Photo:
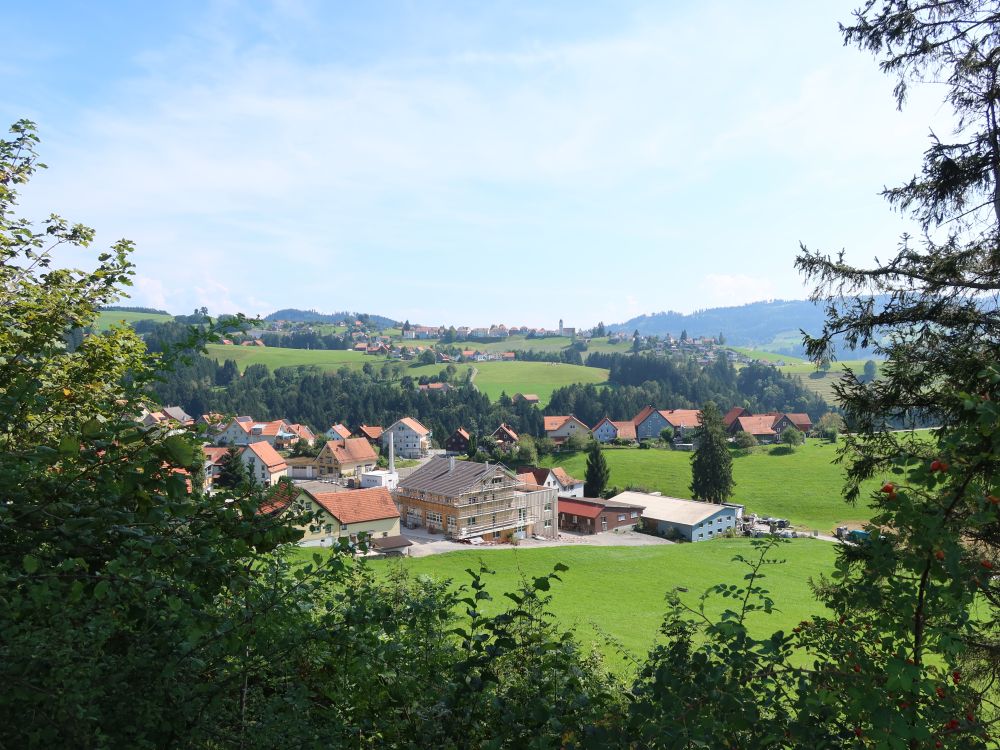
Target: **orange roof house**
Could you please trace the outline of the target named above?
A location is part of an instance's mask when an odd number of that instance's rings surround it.
[[[358,475],[363,472],[373,469],[377,463],[378,457],[368,440],[361,438],[348,438],[344,440],[330,440],[324,446],[315,461],[320,476],[341,476]]]

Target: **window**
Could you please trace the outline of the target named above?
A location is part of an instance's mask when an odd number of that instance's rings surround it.
[[[552,525],[551,519],[546,519],[544,522],[544,527],[549,529]]]
[[[547,501],[544,505],[544,510],[549,511],[552,509],[552,503]]]
[[[327,524],[323,527],[326,533],[331,533],[332,531],[332,524]]]
[[[631,519],[634,519],[638,517],[639,515],[640,514],[636,511],[631,511],[630,516]]]
[[[626,519],[626,514],[622,513],[623,514],[618,514],[618,520],[619,522],[627,520]]]

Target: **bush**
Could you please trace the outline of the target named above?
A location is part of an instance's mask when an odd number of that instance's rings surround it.
[[[745,450],[749,450],[758,446],[759,444],[758,440],[752,434],[740,431],[733,437],[733,445],[738,448]]]

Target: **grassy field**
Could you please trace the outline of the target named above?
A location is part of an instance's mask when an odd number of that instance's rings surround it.
[[[553,586],[549,608],[561,628],[574,630],[582,644],[596,644],[607,655],[609,666],[617,671],[631,671],[630,661],[617,654],[600,633],[607,633],[636,658],[642,658],[655,640],[665,610],[664,593],[678,586],[689,588],[680,596],[692,606],[707,587],[722,582],[741,583],[745,568],[732,560],[734,555],[754,555],[748,539],[721,539],[703,543],[636,547],[567,547],[532,549],[473,550],[432,556],[371,562],[378,572],[402,565],[414,575],[427,575],[439,580],[453,580],[456,586],[469,582],[466,568],[478,569],[481,561],[496,573],[487,580],[494,601],[485,603],[489,611],[498,612],[507,600],[501,594],[516,589],[521,581],[550,572],[558,561],[570,567]],[[749,624],[759,636],[780,629],[788,630],[820,609],[808,586],[808,578],[832,571],[834,544],[813,540],[793,540],[774,551],[772,557],[787,560],[786,564],[767,567],[765,585],[773,593],[778,611],[772,615],[754,614]],[[714,599],[708,611],[718,614],[730,600]],[[301,550],[304,559],[314,550]]]
[[[303,365],[315,365],[326,371],[335,371],[345,365],[353,369],[360,369],[367,360],[377,367],[381,366],[383,359],[348,350],[312,350],[270,347],[250,347],[209,344],[206,355],[220,362],[232,358],[243,371],[249,364],[264,364],[273,369],[280,367]]]
[[[863,372],[866,360],[859,359],[857,360],[846,360],[834,362],[828,371],[818,370],[812,362],[802,361],[777,368],[785,374],[798,375],[805,387],[815,392],[822,397],[830,404],[836,404],[836,398],[832,386],[843,376],[845,367],[855,373],[859,374]]]
[[[173,320],[173,316],[160,314],[135,312],[117,311],[103,311],[99,313],[96,324],[98,330],[106,330],[113,325],[125,324],[126,325],[142,320],[151,320],[160,323],[169,322]]]
[[[772,352],[742,347],[728,347],[729,349],[745,356],[767,362],[775,363],[777,362],[794,363],[805,362],[800,357],[778,354]]]
[[[840,466],[833,463],[836,446],[811,438],[805,445],[786,455],[772,455],[767,447],[758,448],[750,455],[733,457],[733,473],[735,484],[733,501],[745,504],[748,512],[755,512],[759,515],[788,518],[797,528],[830,533],[839,525],[858,526],[870,516],[867,498],[852,507],[842,499],[843,474]],[[688,452],[661,450],[611,449],[604,452],[610,471],[610,485],[622,488],[630,484],[676,497],[689,498],[691,477],[690,459],[692,454]],[[586,454],[580,453],[547,459],[547,465],[563,466],[570,475],[583,479],[585,474]],[[881,482],[871,482],[871,490],[875,489]]]
[[[473,383],[483,392],[495,400],[504,391],[510,396],[519,393],[538,394],[542,406],[547,404],[553,391],[557,388],[574,383],[591,383],[598,384],[606,382],[608,377],[608,370],[575,365],[541,362],[513,361],[515,362],[485,362],[475,364],[478,372]]]

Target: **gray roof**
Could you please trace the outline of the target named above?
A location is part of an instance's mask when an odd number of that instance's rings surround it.
[[[732,507],[701,501],[690,500],[630,491],[625,491],[608,501],[617,504],[623,503],[640,504],[644,506],[642,517],[683,525],[692,526],[724,511],[735,511]]]
[[[401,481],[398,487],[399,491],[426,491],[445,496],[457,496],[472,489],[484,479],[500,469],[512,479],[517,478],[505,467],[499,464],[492,464],[455,460],[443,457],[435,457]],[[455,468],[450,468],[453,462]]]
[[[171,418],[179,422],[184,422],[191,421],[193,418],[189,415],[179,406],[169,406],[163,408],[162,412]]]

